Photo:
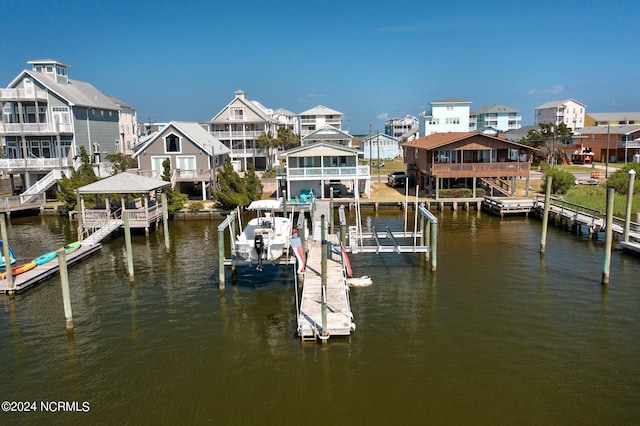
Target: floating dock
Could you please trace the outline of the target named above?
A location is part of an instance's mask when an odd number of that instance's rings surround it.
[[[0,293],[9,293],[14,292],[18,293],[29,288],[59,272],[59,260],[57,257],[52,260],[36,267],[28,271],[13,277],[13,285],[10,289],[7,278],[0,280]],[[101,244],[86,246],[82,246],[75,251],[66,255],[67,265],[71,265],[91,255],[101,249]]]
[[[331,336],[347,336],[356,328],[352,321],[353,317],[350,306],[349,293],[341,255],[330,249],[332,245],[340,246],[336,234],[327,235],[327,244],[323,245],[320,241],[307,241],[308,254],[306,262],[306,270],[298,320],[298,334],[303,341],[308,340],[325,339]],[[327,261],[326,294],[323,298],[326,302],[325,320],[323,317],[322,255],[322,254],[323,249],[327,250]],[[326,323],[326,329],[323,329],[322,323]]]

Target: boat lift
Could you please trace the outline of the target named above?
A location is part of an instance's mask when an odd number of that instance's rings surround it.
[[[437,219],[421,202],[416,212],[415,222],[417,231],[398,231],[394,232],[387,226],[384,233],[379,232],[372,226],[372,232],[367,233],[357,230],[361,229],[358,225],[349,227],[347,245],[346,218],[343,205],[340,207],[339,214],[341,242],[350,253],[425,253],[425,260],[430,261],[432,271],[436,271],[437,261]],[[398,241],[412,239],[414,244],[404,245]],[[380,240],[387,240],[392,244],[385,244]]]

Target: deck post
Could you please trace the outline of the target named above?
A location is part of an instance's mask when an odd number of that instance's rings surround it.
[[[547,176],[546,178],[547,180],[546,185],[544,210],[543,215],[542,234],[540,248],[540,253],[545,254],[546,236],[547,232],[548,220],[550,205],[550,197],[552,180],[552,176]]]
[[[131,232],[128,212],[125,211],[123,215],[123,219],[125,231],[125,242],[127,257],[127,264],[129,276],[129,282],[132,283],[134,282],[134,275],[133,258],[132,251]]]
[[[334,234],[334,211],[333,192],[333,188],[331,185],[330,190],[329,211],[329,232],[330,234]]]
[[[636,172],[633,168],[628,171],[629,177],[626,208],[625,217],[624,238],[624,242],[629,242],[630,223],[632,206],[633,196],[633,191],[634,183]]]
[[[163,222],[164,239],[165,245],[165,252],[168,253],[170,252],[170,240],[168,228],[168,211],[167,196],[164,190],[161,195]]]
[[[82,197],[76,189],[76,210],[79,210],[77,216],[78,220],[77,233],[78,237],[78,241],[82,241],[83,229],[83,215],[84,205]]]
[[[233,285],[237,284],[237,270],[235,244],[235,240],[236,236],[235,227],[236,222],[235,218],[229,221],[230,231],[231,260],[231,277]],[[242,232],[242,230],[239,231]],[[240,221],[239,224],[240,226]]]
[[[6,276],[8,292],[9,294],[13,294],[14,288],[14,282],[12,274],[12,268],[10,258],[8,237],[7,236],[6,220],[5,213],[1,213],[0,216],[0,235],[2,239],[3,243],[3,250],[2,255],[5,260]]]
[[[419,224],[419,234],[420,232],[419,240],[419,244],[420,246],[424,246],[424,233],[425,217],[422,215],[420,215]]]
[[[72,311],[70,299],[70,294],[68,276],[67,266],[66,255],[64,247],[57,250],[57,257],[59,265],[59,272],[61,280],[61,286],[63,299],[63,303],[66,322],[66,327],[67,331],[73,331],[73,324]]]
[[[322,329],[322,337],[328,338],[327,321],[327,252],[328,246],[325,231],[325,216],[321,215],[321,279],[322,298],[321,305]]]
[[[610,263],[612,243],[613,208],[614,196],[614,188],[607,188],[606,209],[606,217],[605,240],[605,247],[604,264],[602,278],[602,285],[609,285]]]
[[[219,287],[221,290],[225,288],[225,267],[224,263],[225,259],[224,248],[224,229],[222,230],[218,230],[218,243],[219,265]]]
[[[431,223],[431,248],[432,246],[431,254],[430,259],[431,257],[431,270],[432,272],[436,271],[437,265],[437,224],[435,223]]]

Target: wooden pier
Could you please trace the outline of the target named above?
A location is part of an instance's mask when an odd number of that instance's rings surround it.
[[[333,245],[340,246],[336,234],[327,235],[327,244],[323,245],[321,241],[307,241],[308,253],[306,263],[306,269],[298,319],[298,334],[303,341],[329,338],[331,336],[348,336],[355,328],[349,300],[349,289],[346,283],[346,277],[342,261],[342,256],[331,249]],[[325,297],[326,303],[326,309],[324,322],[326,326],[326,330],[322,327],[323,319],[322,253],[323,249],[327,251],[326,293]]]
[[[13,285],[11,288],[6,278],[0,281],[0,293],[10,293],[14,292],[18,293],[27,289],[46,279],[59,272],[59,260],[56,256],[56,258],[48,262],[38,266],[28,271],[13,277]],[[82,246],[75,251],[66,255],[67,265],[71,265],[87,257],[101,249],[101,244],[86,246]]]

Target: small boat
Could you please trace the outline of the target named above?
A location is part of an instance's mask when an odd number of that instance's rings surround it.
[[[4,255],[4,244],[2,240],[0,240],[0,270],[2,270],[6,269],[6,265]],[[13,250],[9,245],[8,247],[7,245],[10,259],[10,263],[12,266],[16,262]]]
[[[251,203],[247,209],[257,211],[257,216],[249,221],[243,231],[235,240],[235,248],[236,252],[242,259],[250,261],[256,261],[260,264],[264,260],[273,261],[281,257],[289,246],[289,239],[292,229],[291,220],[286,217],[278,217],[274,215],[274,210],[282,205],[282,200],[259,200]],[[272,213],[267,212],[260,214],[264,210],[272,210]]]
[[[368,276],[367,275],[359,277],[347,278],[347,285],[350,287],[366,287],[372,285],[372,279]]]
[[[67,245],[64,246],[65,252],[65,254],[68,254],[73,252],[80,248],[81,244],[81,242],[75,241],[76,242],[72,242]]]
[[[56,251],[52,251],[44,254],[32,260],[31,262],[35,262],[37,265],[41,265],[46,263],[56,258],[58,256],[57,255]]]
[[[36,267],[37,263],[33,262],[29,262],[29,263],[22,264],[18,266],[16,266],[11,269],[12,273],[12,276],[15,276],[21,274],[30,270]],[[6,270],[0,273],[0,279],[5,279],[7,276],[7,272]]]

